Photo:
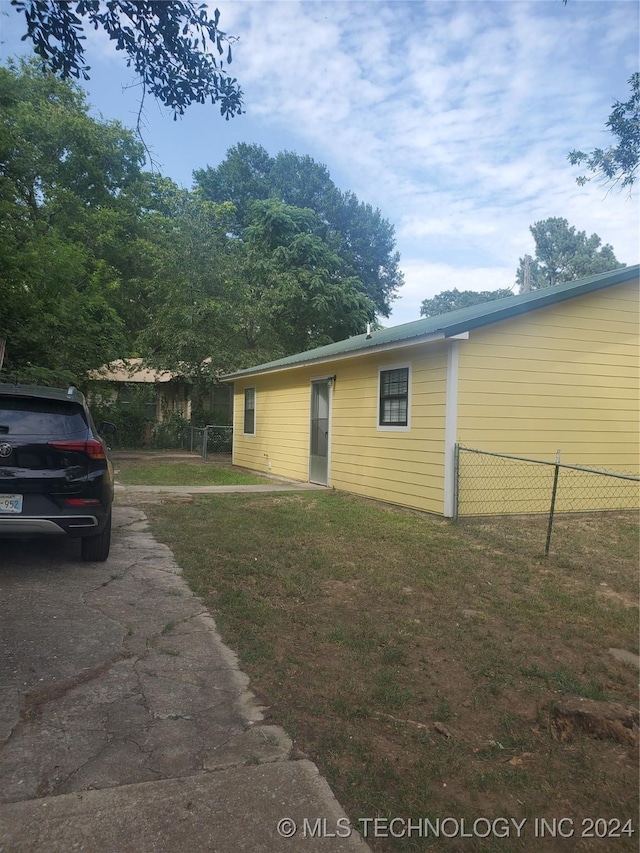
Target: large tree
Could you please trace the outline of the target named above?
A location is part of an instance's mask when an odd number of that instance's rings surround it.
[[[143,149],[133,134],[114,122],[99,122],[90,117],[79,86],[40,71],[33,62],[0,69],[0,337],[8,342],[3,374],[28,380],[81,381],[88,371],[116,358],[140,355],[153,365],[184,372],[200,390],[220,372],[333,341],[363,330],[378,310],[356,268],[365,271],[375,255],[357,258],[370,237],[365,227],[371,212],[352,198],[348,245],[338,249],[346,238],[327,225],[327,218],[310,209],[284,203],[275,197],[248,201],[241,219],[232,201],[210,201],[202,189],[181,190],[171,180],[142,171]],[[297,158],[305,169],[314,162]],[[304,201],[302,184],[296,200]]]
[[[25,15],[27,31],[24,37],[29,39],[48,69],[61,78],[89,79],[90,66],[85,58],[86,28],[103,30],[127,58],[127,65],[133,66],[142,84],[143,93],[148,91],[178,116],[193,102],[218,104],[222,115],[227,119],[242,112],[242,92],[236,80],[230,76],[224,65],[232,62],[231,43],[235,40],[219,29],[219,10],[210,18],[206,4],[168,0],[78,0],[74,2],[60,2],[56,0],[11,0],[13,6]]]
[[[316,215],[314,226],[317,234],[341,260],[345,274],[360,280],[366,294],[374,303],[376,313],[389,317],[392,299],[404,280],[399,267],[399,255],[395,250],[395,235],[393,225],[383,217],[380,211],[360,202],[353,193],[340,191],[333,182],[326,167],[307,156],[301,156],[292,152],[281,152],[272,158],[262,146],[242,143],[228,150],[226,159],[216,168],[208,167],[194,173],[196,185],[206,198],[217,203],[228,201],[233,203],[237,211],[236,233],[241,239],[252,215],[252,206],[255,201],[273,199],[287,206],[313,210]]]
[[[4,369],[9,375],[32,379],[76,380],[89,370],[120,354],[126,341],[123,317],[117,307],[127,264],[126,251],[135,240],[135,223],[139,206],[138,193],[144,182],[141,147],[132,134],[115,122],[103,123],[90,118],[80,89],[37,70],[30,63],[0,69],[0,336],[8,341]]]
[[[604,179],[604,183],[631,189],[636,180],[640,158],[640,73],[635,72],[629,80],[631,95],[627,102],[616,100],[606,125],[616,140],[616,144],[604,149],[598,147],[588,154],[575,149],[569,153],[568,158],[573,165],[584,164],[592,175]],[[576,178],[578,185],[583,185],[592,178],[583,175]]]
[[[146,212],[143,219],[150,246],[152,261],[145,287],[146,323],[136,338],[136,350],[153,366],[182,373],[194,383],[197,409],[199,395],[221,370],[235,366],[233,334],[233,316],[238,309],[231,279],[234,243],[228,239],[228,228],[234,212],[231,204],[217,205],[179,188],[168,179],[161,179],[157,187],[156,210]]]
[[[623,267],[626,265],[618,261],[610,244],[602,244],[601,238],[595,233],[588,238],[585,231],[578,231],[563,218],[553,217],[533,223],[530,229],[535,241],[535,255],[530,264],[530,286],[533,290]],[[519,259],[516,281],[522,291],[525,278],[525,257]]]
[[[366,293],[362,281],[352,274],[348,266],[319,233],[323,230],[314,210],[284,204],[274,199],[254,203],[242,243],[238,247],[234,294],[238,303],[233,314],[237,331],[236,346],[245,347],[244,362],[252,363],[305,350],[345,338],[363,331],[375,315],[375,305]]]

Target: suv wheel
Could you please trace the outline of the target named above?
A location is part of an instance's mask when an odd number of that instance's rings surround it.
[[[104,562],[108,557],[110,549],[111,533],[111,513],[109,513],[107,522],[102,532],[96,535],[82,538],[81,543],[81,556],[83,561],[90,562]]]

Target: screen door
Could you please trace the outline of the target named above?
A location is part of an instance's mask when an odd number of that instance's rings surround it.
[[[311,388],[310,460],[309,473],[310,482],[322,485],[328,485],[329,416],[329,400],[330,388],[328,380],[312,381]]]

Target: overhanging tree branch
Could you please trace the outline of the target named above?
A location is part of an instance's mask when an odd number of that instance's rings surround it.
[[[597,148],[590,153],[574,150],[567,155],[571,165],[584,164],[593,175],[602,178],[604,184],[631,189],[636,181],[640,157],[640,73],[634,73],[629,80],[631,88],[631,96],[627,102],[615,101],[612,112],[606,125],[618,143],[605,149]],[[582,186],[593,178],[582,175],[575,180]]]
[[[193,103],[211,103],[219,106],[221,115],[228,119],[243,112],[242,91],[236,79],[231,77],[225,66],[232,62],[232,44],[238,40],[219,29],[219,10],[210,19],[205,4],[167,0],[77,0],[73,2],[55,2],[51,0],[11,0],[13,6],[25,15],[28,30],[23,39],[30,39],[46,67],[62,79],[72,78],[88,80],[90,68],[85,59],[85,25],[105,31],[117,49],[127,53],[127,66],[132,66],[147,90],[173,111],[175,119]]]

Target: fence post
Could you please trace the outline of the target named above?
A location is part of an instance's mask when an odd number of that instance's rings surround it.
[[[203,430],[203,436],[202,455],[203,461],[207,461],[208,437],[208,426],[205,426]]]
[[[459,509],[459,487],[460,465],[460,445],[455,442],[454,449],[454,481],[453,485],[454,489],[453,504],[453,521],[457,521]]]
[[[559,449],[556,454],[556,460],[554,470],[554,475],[550,510],[545,549],[545,556],[549,555],[551,537],[552,533],[555,509],[557,489],[559,475],[561,452]]]

